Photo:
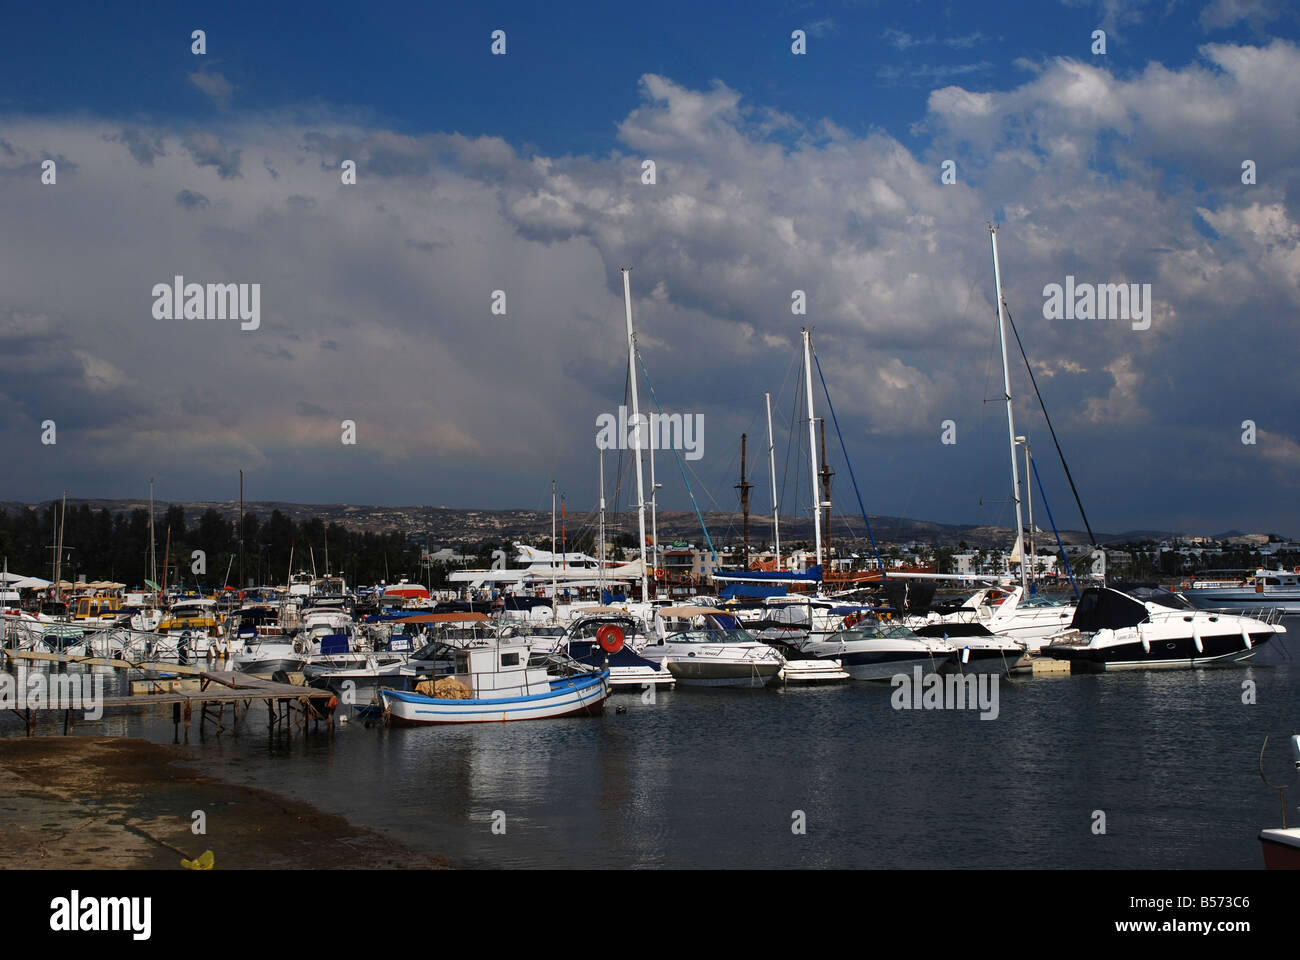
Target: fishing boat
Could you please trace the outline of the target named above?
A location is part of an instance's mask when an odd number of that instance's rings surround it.
[[[551,676],[544,665],[531,665],[527,642],[505,641],[486,646],[455,650],[455,673],[438,681],[420,685],[416,693],[383,687],[380,691],[387,723],[394,726],[531,720],[600,714],[610,691],[608,670],[584,671],[561,677]]]
[[[1233,664],[1251,660],[1261,646],[1287,629],[1278,623],[1278,611],[1269,611],[1263,620],[1196,609],[1184,597],[1150,584],[1116,584],[1085,589],[1067,631],[1042,648],[1042,653],[1085,670],[1133,668],[1182,668]]]

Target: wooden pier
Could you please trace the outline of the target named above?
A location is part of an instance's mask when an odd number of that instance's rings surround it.
[[[178,740],[183,725],[187,743],[196,705],[198,709],[200,739],[204,739],[210,722],[217,736],[239,733],[241,704],[245,714],[254,699],[266,703],[268,715],[267,731],[316,728],[323,720],[332,733],[337,699],[331,690],[275,681],[238,671],[209,670],[194,666],[159,663],[136,664],[128,661],[93,657],[70,657],[61,654],[3,650],[2,655],[12,661],[34,661],[143,670],[185,677],[180,683],[168,684],[164,680],[143,681],[141,685],[155,688],[148,692],[102,698],[95,706],[103,711],[120,708],[171,704]],[[43,710],[63,711],[64,715],[64,734],[71,732],[74,711],[87,708],[60,706],[26,707],[12,711],[25,721],[28,736],[33,736],[37,713]]]

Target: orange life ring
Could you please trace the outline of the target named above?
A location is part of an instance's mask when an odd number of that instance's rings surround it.
[[[657,568],[654,572],[654,578],[658,580],[665,579],[666,574],[664,568]]]
[[[621,651],[624,641],[624,635],[621,629],[613,624],[606,624],[597,629],[597,642],[606,653],[613,654]]]

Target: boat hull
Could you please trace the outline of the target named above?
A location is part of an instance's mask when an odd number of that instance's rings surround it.
[[[254,675],[271,675],[277,672],[293,673],[303,670],[306,662],[302,656],[287,656],[285,657],[272,657],[241,660],[232,665],[237,671]]]
[[[783,664],[779,661],[762,661],[722,662],[700,658],[666,659],[667,669],[679,685],[690,686],[760,687],[768,685],[780,672]]]
[[[609,694],[608,675],[553,681],[551,691],[542,694],[497,700],[446,700],[385,688],[380,691],[388,723],[393,726],[409,726],[520,721],[595,715],[600,713]]]
[[[1291,828],[1289,829],[1268,829],[1261,831],[1259,837],[1263,853],[1266,869],[1279,869],[1300,870],[1300,829]]]
[[[1194,637],[1182,637],[1150,640],[1146,649],[1139,640],[1098,646],[1059,644],[1045,646],[1041,652],[1056,659],[1067,660],[1075,667],[1086,670],[1147,669],[1173,669],[1232,665],[1250,660],[1275,634],[1271,632],[1251,632],[1251,646],[1246,646],[1240,633],[1201,637],[1201,649],[1197,649]]]

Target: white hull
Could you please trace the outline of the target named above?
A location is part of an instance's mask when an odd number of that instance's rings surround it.
[[[386,689],[380,691],[389,723],[395,725],[414,725],[499,722],[547,719],[599,713],[609,694],[608,679],[601,674],[554,682],[550,692],[529,696],[498,699],[445,700]]]

